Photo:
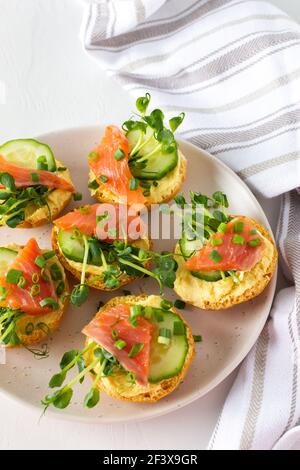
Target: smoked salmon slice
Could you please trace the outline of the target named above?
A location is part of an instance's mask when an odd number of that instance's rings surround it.
[[[261,258],[261,255],[264,248],[264,242],[263,238],[255,228],[251,220],[237,217],[228,223],[223,233],[218,232],[212,235],[208,243],[193,256],[185,262],[186,268],[191,271],[210,271],[217,270],[226,271],[230,270],[245,271],[251,270]]]
[[[135,374],[136,381],[143,386],[148,385],[148,379],[150,363],[150,351],[151,337],[153,328],[152,324],[143,318],[137,317],[138,326],[134,327],[128,321],[130,314],[130,306],[127,304],[120,304],[105,310],[90,322],[83,330],[83,334],[90,338],[114,356],[126,370]],[[136,356],[132,358],[128,356],[132,348],[136,344],[143,344],[142,348]],[[123,349],[119,349],[115,344],[117,339],[125,342]]]
[[[9,307],[13,309],[19,309],[23,312],[33,316],[46,314],[52,310],[51,307],[40,307],[40,301],[50,297],[56,302],[57,297],[52,279],[48,267],[44,268],[43,277],[41,274],[41,268],[35,264],[36,256],[41,256],[42,253],[35,239],[30,239],[24,248],[19,252],[14,261],[9,267],[9,271],[13,269],[21,271],[26,283],[24,287],[20,287],[17,285],[6,281],[6,277],[0,278],[0,285],[3,289],[4,293],[0,306],[5,307]],[[32,285],[40,286],[35,291],[39,291],[36,295],[32,295]]]
[[[142,192],[142,188],[138,185],[137,189],[130,190],[130,181],[133,177],[128,166],[129,148],[129,144],[127,139],[123,132],[115,126],[107,126],[105,132],[105,134],[99,146],[90,154],[89,165],[95,176],[98,183],[103,184],[112,192],[119,197],[122,203],[129,204],[139,203],[144,204],[146,200]],[[120,149],[123,153],[124,157],[120,160],[115,159],[115,153]],[[106,178],[107,181],[104,183],[99,179],[101,176]]]
[[[99,204],[93,204],[95,205],[84,206],[66,214],[66,215],[54,220],[54,224],[61,229],[66,230],[72,230],[76,228],[83,234],[90,236],[94,236],[96,228],[96,214]]]
[[[14,178],[16,187],[20,188],[25,187],[36,185],[43,185],[55,189],[60,189],[71,192],[74,192],[75,190],[73,185],[64,179],[51,172],[44,170],[22,168],[8,162],[0,154],[0,172],[5,172],[10,174]],[[1,189],[4,187],[0,185]]]
[[[73,211],[55,220],[54,224],[61,229],[69,231],[77,228],[81,233],[90,236],[95,236],[99,239],[107,242],[111,242],[115,240],[122,240],[126,238],[130,240],[135,240],[139,238],[143,238],[146,232],[146,227],[143,221],[135,211],[133,207],[129,208],[125,205],[98,203],[100,204],[87,205]]]

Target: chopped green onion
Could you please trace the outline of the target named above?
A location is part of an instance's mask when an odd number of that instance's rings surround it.
[[[36,272],[35,271],[32,275],[32,279],[31,277],[33,283],[36,284],[39,282],[40,278],[39,274]]]
[[[41,275],[42,281],[43,279],[46,283],[47,282],[51,279],[50,278],[49,276],[46,268],[42,268],[41,271]]]
[[[164,321],[164,314],[162,310],[158,309],[155,308],[154,311],[155,318],[156,322],[160,322]]]
[[[48,171],[48,167],[47,160],[45,156],[39,156],[37,159],[37,169],[39,170],[43,170]]]
[[[223,240],[220,238],[215,238],[211,239],[211,245],[214,246],[218,246],[223,244]]]
[[[254,239],[248,241],[248,245],[251,247],[255,247],[260,245],[261,244],[261,240],[258,238]]]
[[[134,317],[129,317],[129,319],[128,320],[132,327],[133,326],[135,329],[138,325],[138,323],[136,318]]]
[[[172,302],[165,299],[163,299],[160,304],[160,307],[164,310],[169,310],[173,305],[173,303]]]
[[[25,287],[27,283],[25,277],[23,276],[21,276],[17,285],[19,286],[17,287],[23,288]]]
[[[127,343],[125,341],[121,340],[117,340],[114,344],[117,349],[121,350],[125,347]]]
[[[147,305],[144,309],[144,316],[147,320],[151,320],[153,315],[153,308],[148,306]]]
[[[48,251],[44,253],[43,254],[44,259],[46,260],[50,259],[55,256],[55,251],[53,250],[49,250],[51,251]]]
[[[159,336],[168,337],[166,338],[171,338],[171,330],[168,328],[160,328],[159,332]]]
[[[124,159],[125,155],[125,153],[122,148],[117,148],[119,149],[115,152],[114,157],[117,161],[119,161],[123,159]]]
[[[176,299],[174,303],[174,307],[178,309],[184,309],[186,305],[186,303],[180,299]]]
[[[78,192],[74,192],[76,193],[73,193],[73,199],[74,201],[78,201],[82,200],[82,194]]]
[[[133,345],[128,355],[129,358],[133,358],[137,356],[139,353],[144,347],[144,343],[137,343]]]
[[[106,183],[108,180],[108,178],[104,175],[100,175],[99,178],[101,182]]]
[[[237,233],[241,233],[243,231],[244,227],[244,223],[241,221],[237,221],[236,223],[235,221],[234,228],[234,232]]]
[[[129,185],[129,189],[132,190],[136,190],[138,187],[138,180],[135,178],[130,178]]]
[[[65,167],[61,167],[63,166],[59,167],[58,166],[57,171],[62,172],[60,171],[65,171],[68,169]]]
[[[142,306],[140,305],[134,305],[130,307],[130,316],[133,317],[141,316],[142,314]]]
[[[232,240],[234,244],[236,244],[243,245],[245,241],[244,237],[240,235],[234,235],[233,240]]]
[[[50,298],[46,298],[40,301],[39,303],[41,307],[51,307],[53,311],[54,310],[58,310],[59,309],[59,305],[58,304],[53,298],[49,297]]]
[[[217,250],[212,250],[212,252],[210,254],[210,258],[216,263],[220,262],[222,260],[222,256],[220,254]]]
[[[32,174],[31,172],[31,176],[32,182],[39,182],[40,179],[38,173],[33,172]]]
[[[9,283],[14,284],[18,284],[22,275],[23,275],[23,272],[20,270],[14,269],[12,269],[8,271],[6,275],[6,282]]]
[[[226,223],[222,222],[218,227],[217,231],[220,233],[224,234],[226,233],[227,225]]]
[[[251,229],[250,232],[251,235],[253,235],[257,234],[257,230],[255,229]]]
[[[168,328],[161,328],[159,331],[159,335],[157,340],[159,344],[169,345],[170,344],[171,336],[172,334],[170,329]]]
[[[173,334],[177,336],[181,336],[185,334],[185,328],[184,323],[180,320],[176,321],[175,321],[173,325]]]
[[[58,285],[56,289],[56,294],[59,296],[61,296],[65,289],[65,285],[63,281],[61,281]]]
[[[114,329],[112,329],[112,338],[115,340],[119,339],[118,338],[118,334],[116,330]]]
[[[41,289],[39,284],[33,284],[30,290],[30,293],[32,297],[34,297],[38,295],[39,294],[40,294]]]
[[[62,273],[60,268],[57,263],[55,263],[50,266],[50,270],[51,276],[54,281],[58,281],[63,279]]]
[[[193,335],[194,341],[197,342],[202,342],[202,336],[200,335]]]
[[[45,267],[46,263],[46,261],[43,255],[40,255],[35,258],[35,263],[38,267],[43,268]]]
[[[96,190],[99,186],[98,182],[96,180],[96,179],[88,183],[88,188],[94,190]]]

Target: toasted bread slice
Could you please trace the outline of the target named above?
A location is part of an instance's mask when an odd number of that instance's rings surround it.
[[[104,291],[113,291],[118,289],[141,277],[130,276],[125,273],[119,278],[120,284],[118,287],[112,289],[106,288],[103,277],[103,268],[96,266],[88,265],[86,271],[86,275],[85,280],[87,285],[94,288]],[[62,265],[69,271],[79,280],[81,279],[82,264],[68,259],[63,253],[59,245],[57,237],[59,229],[55,226],[52,231],[52,245]],[[151,249],[151,242],[147,239],[134,241],[133,245],[147,250]]]
[[[48,208],[46,205],[38,208],[38,206],[28,205],[25,210],[25,219],[22,223],[17,226],[17,228],[34,228],[43,225],[47,224],[57,217],[64,209],[69,203],[72,197],[72,193],[71,192],[59,189],[54,189],[46,198],[48,204]],[[60,172],[59,171],[59,175],[67,181],[72,183],[70,173],[68,169],[65,170]],[[65,168],[63,163],[55,159],[57,167],[63,167]],[[51,220],[50,217],[49,210],[51,213]]]
[[[44,315],[34,316],[26,314],[25,313],[17,319],[17,323],[16,332],[21,342],[21,345],[30,346],[39,343],[43,341],[56,330],[57,330],[69,303],[69,288],[64,269],[59,262],[58,258],[55,256],[47,261],[48,266],[54,263],[58,264],[61,268],[64,285],[64,290],[59,297],[58,301],[59,305],[59,309]],[[24,248],[14,244],[6,247],[16,251],[19,249]],[[15,346],[9,344],[4,347],[10,348]],[[30,330],[28,327],[30,324]]]
[[[265,240],[266,246],[261,259],[251,270],[243,273],[243,277],[240,283],[236,284],[231,277],[214,282],[210,282],[196,278],[192,273],[185,268],[183,257],[179,255],[180,251],[178,244],[175,250],[176,258],[178,266],[174,288],[175,292],[186,302],[202,309],[215,310],[226,309],[238,304],[249,300],[259,295],[266,287],[269,283],[276,268],[278,256],[276,247],[272,237],[267,230],[254,219],[238,216],[241,219],[251,220],[256,229],[261,233]]]
[[[179,155],[178,164],[174,170],[160,180],[159,179],[157,187],[152,186],[151,189],[150,196],[146,198],[145,206],[149,206],[152,204],[158,204],[172,200],[179,191],[185,179],[187,163],[185,158],[181,151],[178,151]],[[100,183],[99,187],[95,190],[91,190],[91,195],[101,202],[110,203],[120,203],[121,201],[119,197],[105,187],[105,183]],[[90,170],[89,178],[89,182],[95,181],[95,174]]]
[[[124,383],[120,377],[116,376],[103,377],[98,383],[98,388],[105,393],[114,398],[124,401],[136,402],[153,403],[168,395],[178,387],[186,375],[189,368],[194,357],[195,351],[194,340],[192,332],[189,326],[178,312],[173,307],[171,310],[175,312],[182,320],[186,327],[186,335],[188,343],[188,350],[186,355],[184,364],[180,372],[177,376],[160,381],[162,382],[148,384],[147,387],[143,387],[138,384],[133,385]],[[152,295],[150,296],[143,295],[139,296],[124,296],[115,298],[111,300],[103,307],[98,311],[97,315],[99,315],[108,308],[120,304],[142,305],[156,307],[160,307],[161,297]],[[93,357],[93,351],[90,350],[86,357],[87,364],[89,364]],[[90,340],[87,337],[87,344]]]

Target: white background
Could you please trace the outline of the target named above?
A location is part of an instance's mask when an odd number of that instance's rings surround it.
[[[117,123],[125,119],[131,106],[129,96],[115,83],[106,77],[104,72],[83,51],[79,38],[79,34],[84,4],[79,0],[0,0],[0,139],[1,143],[11,138],[29,137],[57,129],[97,123]],[[233,380],[233,375],[208,395],[186,408],[167,416],[146,422],[127,425],[90,425],[60,421],[47,417],[39,421],[39,413],[2,397],[0,403],[0,449],[181,449],[200,449],[206,446],[224,400]],[[275,0],[272,2],[300,20],[300,0]],[[278,201],[263,203],[274,225],[277,217]],[[3,83],[5,87],[5,96],[3,96]]]

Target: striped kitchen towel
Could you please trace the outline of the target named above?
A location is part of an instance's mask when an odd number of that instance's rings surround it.
[[[185,111],[187,115],[182,127],[181,136],[217,156],[231,167],[255,191],[267,197],[283,195],[277,238],[284,270],[294,285],[278,294],[270,318],[257,343],[243,364],[227,399],[210,444],[210,449],[271,449],[280,437],[300,421],[300,300],[300,199],[296,188],[300,186],[300,62],[300,27],[288,16],[267,2],[251,0],[91,0],[86,0],[87,6],[83,31],[83,41],[87,50],[111,76],[136,97],[150,91],[154,104],[167,110],[171,113]]]

